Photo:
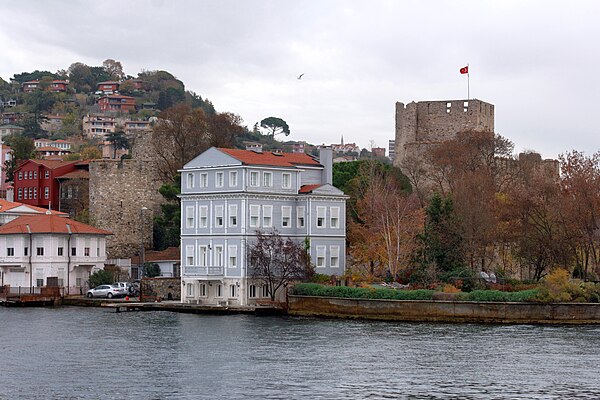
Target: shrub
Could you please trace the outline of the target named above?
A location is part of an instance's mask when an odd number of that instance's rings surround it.
[[[556,269],[547,276],[542,283],[537,300],[544,302],[600,302],[600,284],[596,284],[589,282],[581,282],[571,280],[567,271],[563,269]]]
[[[506,292],[495,290],[477,290],[467,293],[459,293],[457,296],[457,300],[463,301],[486,302],[520,302],[533,301],[538,294],[537,288],[528,290],[516,292]]]
[[[92,288],[96,287],[100,285],[108,284],[112,284],[114,277],[111,271],[104,270],[99,270],[90,275],[89,280],[89,287]]]
[[[304,283],[294,286],[293,294],[297,295],[331,297],[355,298],[364,299],[377,299],[400,300],[431,300],[433,297],[433,290],[405,290],[385,289],[363,288],[357,288],[345,286],[328,286],[311,283]]]

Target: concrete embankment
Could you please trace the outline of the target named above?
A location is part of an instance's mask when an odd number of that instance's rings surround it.
[[[600,324],[600,304],[582,303],[556,303],[552,304],[532,303],[470,302],[448,301],[420,301],[355,299],[328,297],[318,297],[290,295],[288,299],[288,314],[298,316],[317,316],[339,318],[351,318],[396,321],[451,322],[547,324]]]

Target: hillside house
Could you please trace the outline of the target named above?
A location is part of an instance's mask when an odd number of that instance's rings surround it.
[[[105,82],[101,82],[97,83],[97,87],[96,94],[113,94],[119,92],[120,82],[116,81],[103,81]]]
[[[99,107],[102,112],[124,112],[135,111],[136,107],[135,99],[134,97],[119,95],[121,94],[112,94],[100,98],[97,103],[98,103]]]
[[[340,276],[345,272],[346,196],[332,185],[332,150],[323,148],[318,159],[305,154],[280,153],[218,148],[213,147],[204,152],[184,166],[182,170],[181,219],[182,301],[212,304],[249,305],[268,295],[260,281],[251,279],[252,268],[247,256],[248,247],[255,242],[257,229],[267,232],[277,229],[283,237],[289,237],[298,242],[309,241],[310,255],[317,273]],[[277,293],[280,298],[285,293]]]
[[[117,123],[115,118],[110,116],[90,115],[85,115],[82,120],[82,127],[84,136],[88,138],[94,138],[103,137],[110,133],[115,132]]]

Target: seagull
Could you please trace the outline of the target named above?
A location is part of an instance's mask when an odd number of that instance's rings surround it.
[[[305,74],[303,73],[299,75],[297,79],[299,80],[303,78],[301,77]]]

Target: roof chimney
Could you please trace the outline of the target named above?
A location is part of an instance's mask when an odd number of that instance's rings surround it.
[[[319,162],[324,168],[322,172],[322,178],[321,180],[322,184],[332,184],[332,174],[333,154],[333,150],[330,148],[321,147],[319,150]]]

